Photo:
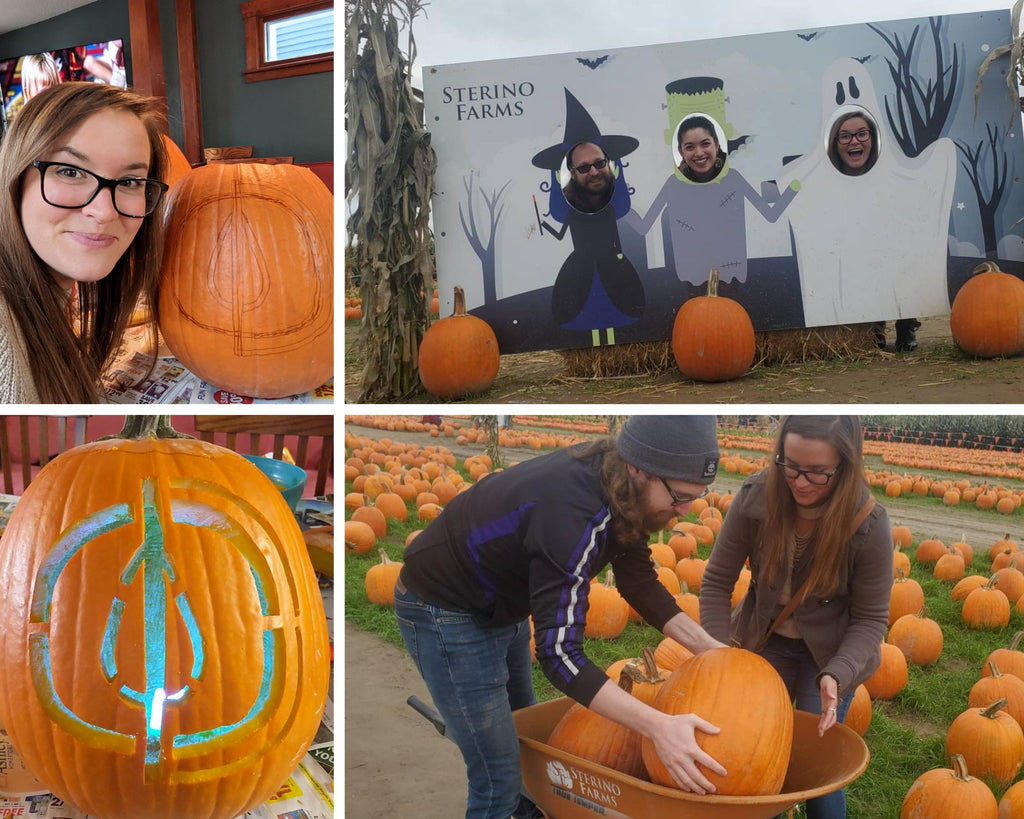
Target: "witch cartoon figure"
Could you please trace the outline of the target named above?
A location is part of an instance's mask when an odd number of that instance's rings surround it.
[[[616,221],[630,211],[630,191],[625,182],[622,158],[638,148],[639,141],[630,136],[601,134],[594,120],[573,95],[566,89],[566,121],[563,140],[536,154],[532,160],[533,165],[550,171],[550,181],[540,189],[548,191],[548,215],[561,226],[557,228],[545,221],[537,208],[538,227],[560,240],[569,232],[573,248],[558,272],[552,291],[552,314],[556,323],[564,329],[590,331],[592,346],[601,346],[604,331],[604,343],[615,344],[615,328],[631,325],[638,321],[645,309],[645,296],[641,281],[633,265],[623,252]],[[565,169],[568,178],[564,186],[559,183],[558,171]]]

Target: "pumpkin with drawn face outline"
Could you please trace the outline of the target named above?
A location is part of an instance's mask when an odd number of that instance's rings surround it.
[[[318,729],[329,686],[329,644],[321,599],[297,523],[278,489],[255,466],[231,451],[193,439],[127,435],[71,449],[45,466],[20,499],[0,544],[0,680],[0,719],[31,772],[58,796],[99,819],[232,819],[269,799],[294,770]]]
[[[333,375],[333,196],[312,172],[298,166],[241,163],[208,165],[191,170],[168,193],[163,266],[157,305],[158,324],[169,349],[184,365],[212,385],[247,397],[280,398],[318,388]]]

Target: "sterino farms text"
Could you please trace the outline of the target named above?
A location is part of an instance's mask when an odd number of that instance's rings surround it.
[[[534,85],[528,81],[519,83],[466,86],[447,86],[442,89],[442,98],[445,105],[455,104],[458,121],[463,121],[521,116],[524,112],[523,99],[532,96],[535,90]]]

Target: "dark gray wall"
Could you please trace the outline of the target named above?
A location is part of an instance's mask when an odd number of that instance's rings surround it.
[[[241,73],[245,67],[244,27],[240,10],[240,0],[201,0],[195,4],[203,121],[203,142],[206,147],[253,145],[257,156],[294,156],[296,162],[333,161],[333,72],[245,84]],[[127,57],[131,52],[128,0],[101,0],[54,18],[0,36],[0,59],[87,43],[122,38],[127,44]],[[182,136],[174,0],[158,0],[171,137],[181,144]]]

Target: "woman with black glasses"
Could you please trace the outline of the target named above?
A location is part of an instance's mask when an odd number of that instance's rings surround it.
[[[857,686],[870,676],[880,663],[880,645],[888,627],[889,599],[893,579],[891,528],[885,509],[875,503],[863,473],[862,433],[859,419],[853,416],[788,416],[780,424],[770,466],[746,480],[732,501],[707,566],[700,592],[700,623],[713,637],[758,652],[778,670],[799,710],[820,714],[819,735],[843,719]],[[808,819],[837,819],[845,816],[845,794],[841,790],[807,802]],[[750,589],[732,616],[730,598],[740,572],[747,560],[752,574]]]
[[[85,403],[99,400],[101,374],[117,353],[126,327],[138,304],[154,297],[161,253],[159,220],[154,214],[167,187],[161,180],[167,163],[155,101],[130,91],[95,83],[64,83],[45,90],[24,106],[0,148],[0,331],[0,403]],[[155,351],[155,323],[150,319],[150,340]]]

